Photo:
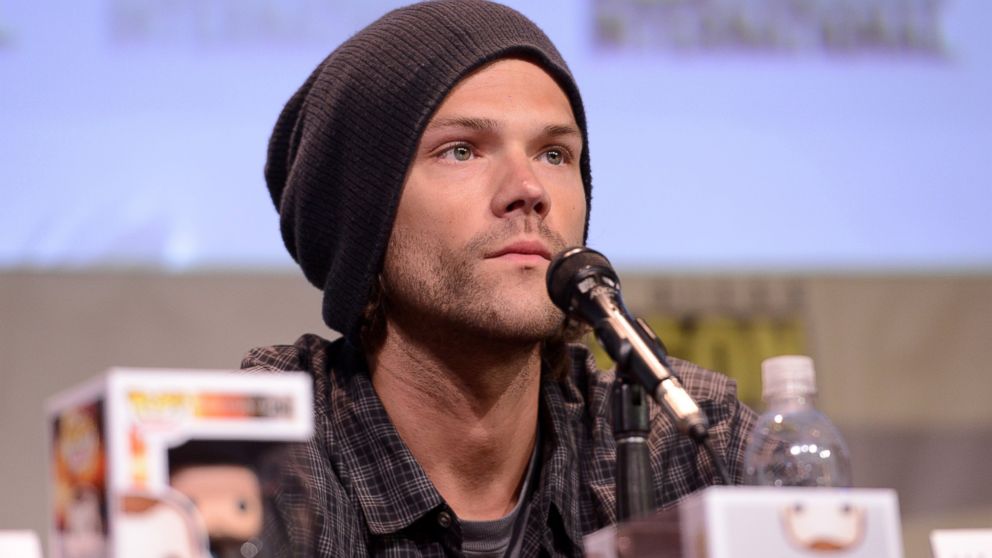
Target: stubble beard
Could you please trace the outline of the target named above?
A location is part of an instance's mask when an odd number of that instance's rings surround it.
[[[383,286],[389,312],[411,324],[419,324],[424,333],[444,334],[450,332],[517,344],[532,344],[546,340],[560,330],[565,316],[553,305],[544,290],[544,268],[491,273],[480,268],[484,255],[521,233],[537,233],[555,254],[566,247],[566,241],[542,222],[522,218],[504,222],[499,227],[476,235],[461,250],[447,247],[435,237],[394,230],[386,254],[383,271]],[[514,281],[524,284],[538,284],[542,290],[523,294],[528,303],[504,298],[516,298],[511,287]]]

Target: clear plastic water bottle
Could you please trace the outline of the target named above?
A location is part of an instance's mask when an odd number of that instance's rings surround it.
[[[840,433],[827,417],[817,410],[814,403],[816,390],[813,360],[806,356],[781,356],[767,359],[762,364],[763,399],[767,410],[759,418],[745,451],[744,462],[746,484],[773,486],[832,487],[850,487],[852,482],[849,452]]]

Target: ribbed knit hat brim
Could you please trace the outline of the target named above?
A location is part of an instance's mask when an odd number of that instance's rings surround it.
[[[363,310],[381,266],[408,167],[413,158],[421,134],[435,110],[458,81],[486,63],[506,57],[524,57],[545,69],[567,94],[584,141],[580,167],[588,202],[592,196],[586,123],[581,98],[567,65],[545,34],[530,20],[508,7],[479,0],[439,0],[396,9],[359,32],[331,53],[315,70],[284,107],[270,139],[265,175],[269,190],[280,216],[281,230],[285,245],[309,281],[324,292],[323,317],[326,324],[356,343]]]

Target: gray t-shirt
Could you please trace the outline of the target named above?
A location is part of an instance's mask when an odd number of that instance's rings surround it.
[[[522,538],[521,534],[526,523],[528,506],[532,492],[532,481],[539,462],[540,437],[538,436],[517,503],[511,512],[502,518],[486,521],[461,521],[463,555],[470,558],[500,558],[519,555]]]

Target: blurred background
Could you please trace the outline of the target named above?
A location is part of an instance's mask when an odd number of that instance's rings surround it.
[[[843,430],[852,449],[856,485],[898,489],[908,557],[929,556],[926,534],[935,527],[992,527],[992,342],[992,110],[991,4],[980,0],[557,0],[511,3],[545,29],[571,66],[586,101],[595,187],[589,244],[608,255],[621,272],[629,305],[652,323],[674,354],[735,376],[744,399],[760,409],[760,359],[799,351],[817,361],[821,406]],[[113,366],[234,368],[250,346],[291,342],[305,330],[333,336],[320,321],[320,293],[306,283],[282,248],[277,219],[261,177],[268,135],[283,104],[324,56],[348,36],[401,2],[381,0],[89,0],[74,2],[0,0],[0,393],[0,528],[47,529],[43,399]]]

